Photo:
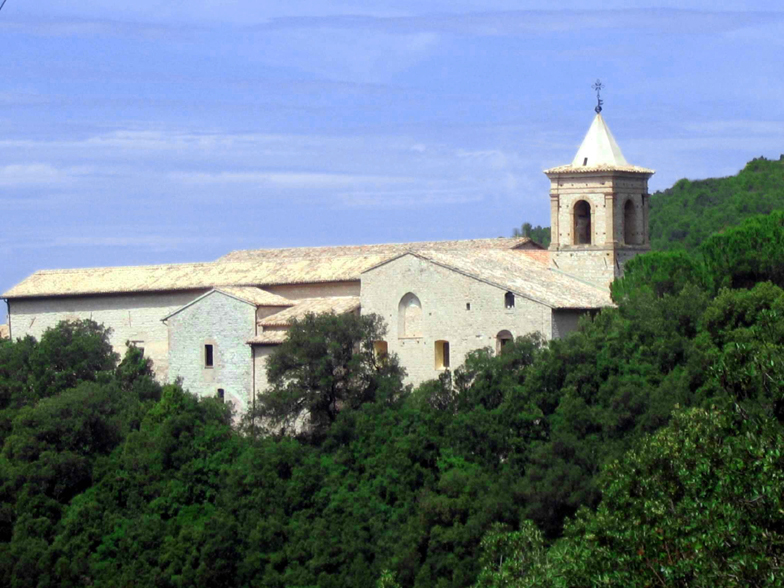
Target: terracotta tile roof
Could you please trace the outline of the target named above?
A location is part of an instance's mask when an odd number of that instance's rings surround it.
[[[227,286],[221,286],[218,290],[242,300],[258,306],[271,306],[275,307],[279,306],[284,307],[294,306],[297,301],[290,300],[262,289],[255,287]]]
[[[524,250],[523,252],[527,257],[545,265],[551,265],[551,255],[549,250],[543,249],[530,249],[528,250]]]
[[[320,314],[333,312],[336,314],[344,314],[359,309],[360,305],[360,301],[359,297],[324,297],[298,300],[295,306],[288,308],[261,320],[258,324],[264,327],[281,326],[290,326],[295,319],[302,319],[308,314]]]
[[[254,286],[351,281],[358,281],[362,272],[404,252],[428,247],[434,250],[480,251],[497,249],[508,250],[529,242],[527,238],[500,238],[459,241],[335,247],[325,247],[242,251],[231,253],[216,262],[144,266],[112,267],[38,271],[4,293],[2,297],[12,299],[16,298],[194,290],[205,290],[228,286]]]
[[[6,339],[10,338],[10,330],[8,325],[6,324],[0,324],[0,340]]]
[[[279,344],[285,341],[287,335],[287,331],[268,331],[260,333],[247,341],[248,344]]]
[[[598,287],[550,267],[527,255],[521,255],[515,252],[491,250],[467,254],[451,252],[423,251],[414,254],[474,278],[553,308],[566,309],[586,309],[612,306],[609,290]]]

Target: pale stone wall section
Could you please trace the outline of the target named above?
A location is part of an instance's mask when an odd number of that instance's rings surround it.
[[[600,247],[586,247],[579,249],[572,249],[554,252],[552,258],[554,267],[565,273],[602,287],[607,287],[617,275],[614,250]]]
[[[333,282],[302,284],[292,284],[265,286],[264,289],[272,293],[288,299],[295,300],[306,298],[334,297],[349,296],[360,296],[361,281],[349,281],[345,282]]]
[[[436,368],[436,341],[447,340],[450,347],[450,369],[455,369],[464,362],[465,355],[472,350],[488,347],[495,349],[497,333],[507,329],[515,337],[539,331],[548,339],[552,334],[552,311],[547,306],[516,295],[514,309],[505,309],[505,290],[496,287],[442,267],[412,255],[407,255],[380,266],[363,274],[361,300],[362,314],[374,313],[382,316],[387,325],[388,352],[397,354],[408,373],[407,382],[415,385],[438,376],[442,372]],[[421,337],[399,337],[399,302],[409,292],[417,296],[421,304]]]
[[[578,323],[580,318],[588,313],[588,311],[568,309],[555,309],[552,316],[553,320],[552,338],[562,338],[572,332],[576,331],[578,327]]]
[[[56,326],[60,321],[90,319],[112,329],[110,341],[115,351],[122,356],[126,350],[126,341],[134,341],[144,349],[145,356],[153,360],[156,377],[162,381],[166,380],[168,372],[168,334],[166,325],[160,320],[196,298],[204,292],[189,291],[149,294],[129,294],[105,296],[55,297],[35,299],[16,299],[10,301],[10,312],[8,318],[15,340],[30,335],[39,340],[45,331]]]
[[[255,393],[257,396],[264,393],[267,388],[268,383],[266,367],[268,358],[277,347],[274,345],[253,345],[253,362]]]
[[[246,341],[255,334],[255,306],[214,290],[193,304],[167,319],[169,330],[169,381],[181,378],[184,388],[201,397],[215,397],[219,388],[224,390],[226,402],[231,402],[239,413],[247,412],[251,402],[252,371],[251,350]],[[213,367],[205,367],[204,347],[208,344],[213,345]]]

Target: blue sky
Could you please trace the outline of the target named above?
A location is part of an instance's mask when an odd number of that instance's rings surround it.
[[[166,2],[90,0],[71,2],[8,0],[0,19],[0,292],[38,269],[211,260],[235,249],[507,236],[520,223],[548,224],[548,183],[542,169],[570,162],[594,114],[593,80],[604,81],[605,116],[629,162],[657,169],[650,188],[663,190],[678,179],[731,175],[756,155],[777,158],[784,150],[784,14],[778,2],[556,2],[492,0],[345,1],[171,0]]]

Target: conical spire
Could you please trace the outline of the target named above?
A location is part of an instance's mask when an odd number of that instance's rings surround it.
[[[594,167],[598,166],[617,167],[625,167],[629,165],[622,153],[609,128],[600,113],[597,113],[576,155],[571,164],[572,167]]]
[[[600,113],[597,113],[573,160],[570,164],[552,168],[544,171],[548,173],[575,173],[599,171],[623,171],[637,173],[654,174],[653,170],[632,165],[628,163],[605,121]]]

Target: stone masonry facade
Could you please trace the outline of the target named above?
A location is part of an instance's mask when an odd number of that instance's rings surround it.
[[[127,341],[144,348],[145,356],[152,359],[157,378],[167,381],[169,360],[168,351],[168,329],[161,319],[197,298],[202,292],[181,292],[73,297],[14,300],[10,306],[9,323],[14,339],[30,335],[39,339],[47,329],[54,327],[61,321],[90,319],[111,329],[110,341],[117,354],[124,355]]]
[[[388,328],[386,340],[389,352],[398,354],[401,364],[407,369],[409,382],[415,384],[438,377],[444,368],[436,366],[436,341],[449,342],[450,363],[452,369],[461,364],[467,352],[487,347],[495,350],[498,333],[508,331],[515,337],[539,331],[547,338],[552,337],[552,311],[548,306],[517,296],[512,308],[507,308],[504,290],[449,270],[409,254],[364,273],[362,280],[362,312],[379,314],[385,321]],[[421,303],[421,332],[413,335],[401,334],[399,302],[409,293],[415,295]]]
[[[169,335],[169,381],[181,378],[190,391],[202,397],[217,396],[219,390],[224,390],[224,400],[232,402],[239,412],[245,412],[251,404],[252,373],[251,350],[245,341],[255,334],[255,306],[218,291],[213,291],[166,319]],[[212,366],[205,365],[205,348],[209,344],[212,348]]]
[[[8,302],[10,335],[16,339],[31,335],[37,338],[63,320],[91,319],[111,329],[111,344],[122,355],[127,342],[143,348],[161,382],[181,380],[185,388],[203,397],[221,395],[241,413],[252,407],[256,397],[267,389],[266,362],[284,340],[291,323],[311,312],[374,313],[383,317],[389,331],[376,349],[396,354],[414,386],[459,366],[469,352],[486,347],[497,354],[511,338],[538,332],[546,339],[563,337],[578,328],[580,319],[610,305],[609,284],[623,272],[624,263],[649,249],[648,219],[649,213],[648,179],[655,172],[627,163],[601,115],[597,114],[572,163],[544,171],[551,183],[550,191],[552,243],[546,251],[528,239],[520,238],[238,251],[212,262],[150,266],[38,271],[3,295]]]

